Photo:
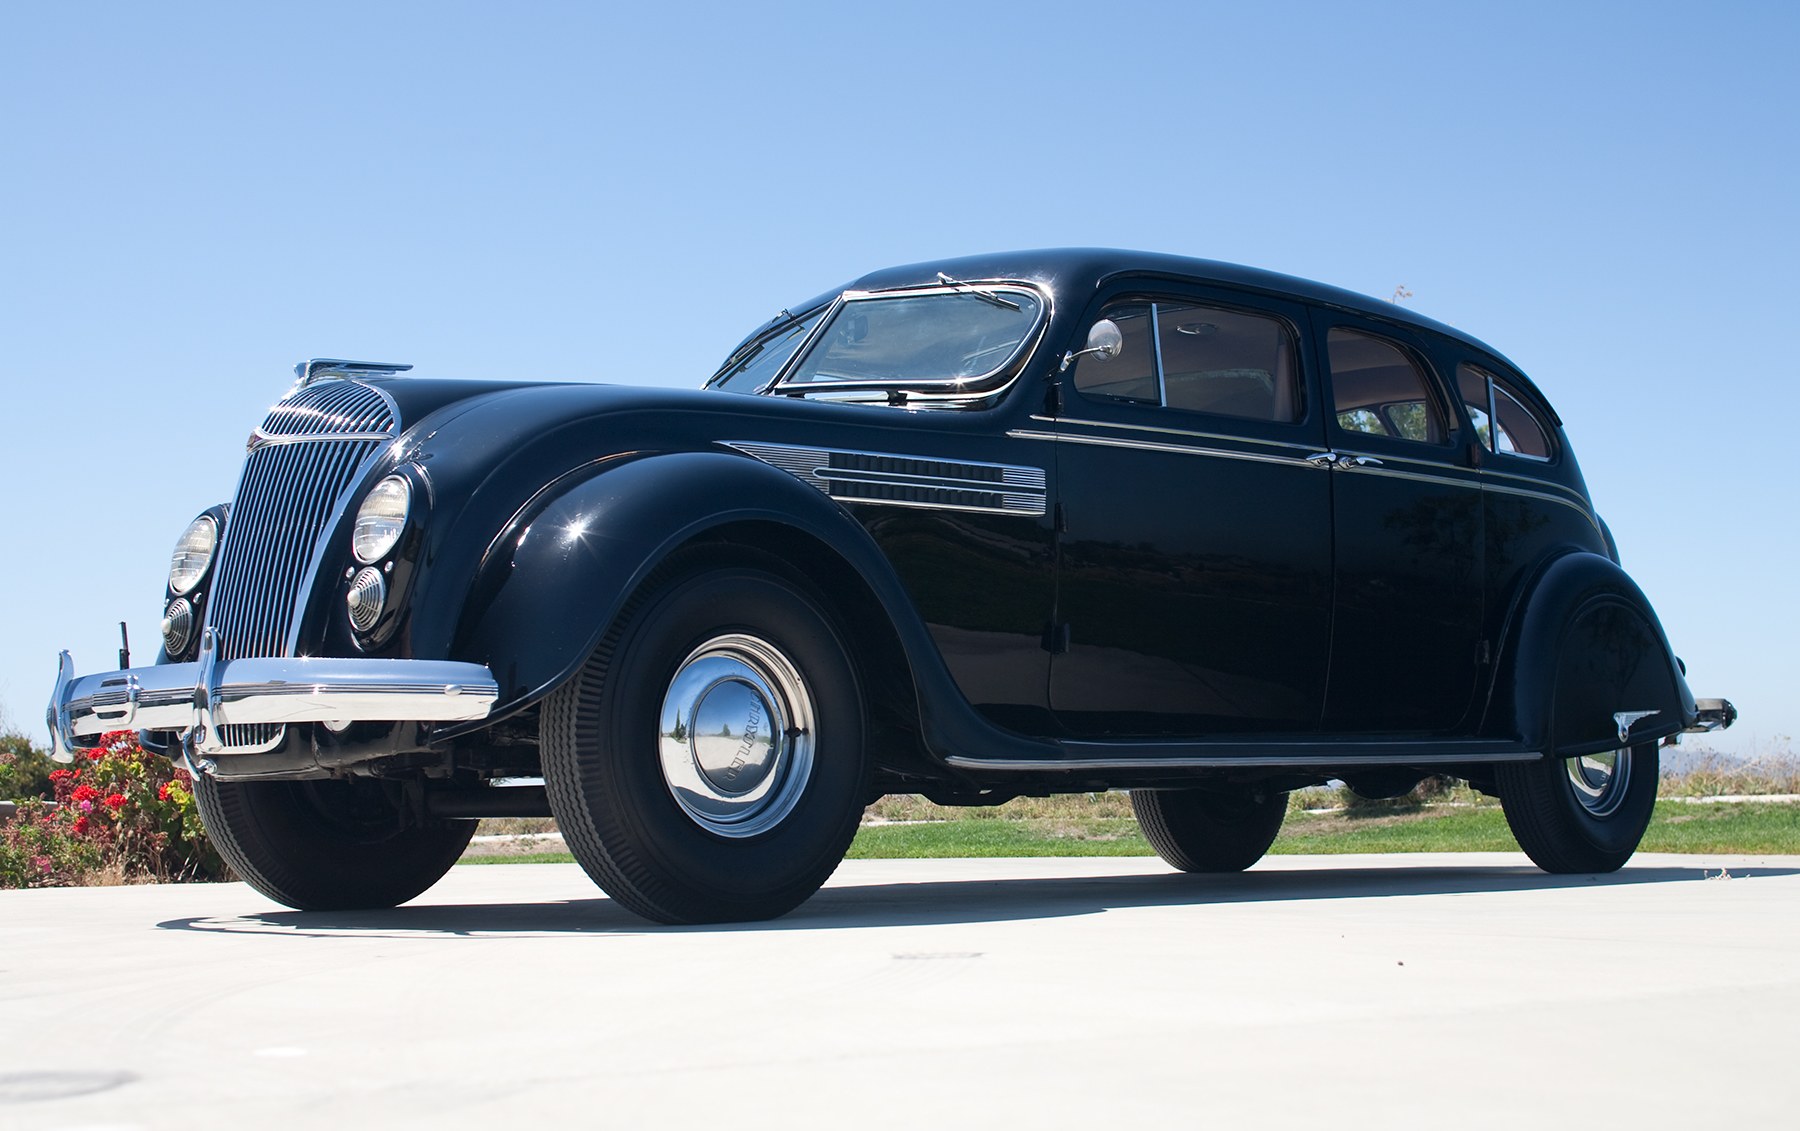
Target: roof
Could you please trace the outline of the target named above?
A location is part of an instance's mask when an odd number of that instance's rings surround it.
[[[1161,275],[1255,290],[1346,309],[1449,336],[1506,361],[1505,356],[1472,335],[1423,316],[1397,304],[1375,299],[1352,291],[1280,273],[1218,261],[1131,250],[1096,248],[1061,248],[992,253],[894,267],[872,272],[852,282],[851,289],[876,290],[933,283],[940,271],[956,279],[1015,279],[1042,284],[1057,297],[1079,301],[1119,274]]]

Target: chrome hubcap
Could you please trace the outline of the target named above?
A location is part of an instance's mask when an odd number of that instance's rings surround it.
[[[1614,751],[1566,759],[1565,764],[1574,797],[1586,811],[1597,817],[1609,816],[1622,804],[1630,778],[1631,760],[1629,748],[1622,748]]]
[[[810,691],[791,661],[769,642],[744,634],[726,634],[707,641],[680,663],[664,696],[659,719],[659,753],[665,781],[678,805],[696,824],[718,835],[737,838],[755,836],[780,824],[798,804],[810,775],[814,752],[815,710]]]

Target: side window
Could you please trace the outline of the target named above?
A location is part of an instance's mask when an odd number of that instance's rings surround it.
[[[1465,363],[1457,366],[1458,387],[1483,446],[1492,451],[1546,461],[1551,457],[1548,430],[1504,380],[1479,367]]]
[[[818,322],[825,308],[820,308],[768,333],[760,338],[745,344],[729,362],[726,368],[709,383],[709,387],[747,393],[758,392],[771,381],[790,358]]]
[[[1073,378],[1076,389],[1084,394],[1102,399],[1154,405],[1160,402],[1152,324],[1155,305],[1148,303],[1131,303],[1107,307],[1103,315],[1119,327],[1123,338],[1121,353],[1110,359],[1090,355],[1079,360]]]
[[[1340,430],[1432,444],[1444,444],[1447,433],[1442,410],[1430,393],[1428,379],[1408,353],[1393,342],[1351,330],[1333,327],[1326,335],[1334,414]]]
[[[1300,419],[1299,381],[1293,336],[1284,323],[1272,317],[1189,303],[1157,301],[1125,303],[1106,308],[1105,315],[1120,327],[1124,345],[1119,356],[1110,360],[1092,356],[1081,359],[1074,375],[1075,388],[1090,396],[1268,422],[1289,423]]]

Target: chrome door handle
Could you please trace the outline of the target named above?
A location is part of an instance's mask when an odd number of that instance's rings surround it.
[[[1336,463],[1338,456],[1336,452],[1327,451],[1316,453],[1303,457],[1305,462],[1313,466],[1321,468],[1330,468]]]
[[[1383,462],[1377,458],[1368,456],[1348,454],[1338,454],[1336,461],[1339,467],[1383,467]]]

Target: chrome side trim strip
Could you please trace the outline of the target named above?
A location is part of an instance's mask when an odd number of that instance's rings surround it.
[[[954,768],[987,771],[1034,772],[1128,770],[1194,770],[1210,768],[1328,768],[1397,765],[1441,765],[1536,761],[1544,757],[1539,751],[1498,754],[1433,754],[1423,751],[1419,753],[1366,755],[1325,752],[1316,757],[1309,755],[1191,755],[1160,758],[1119,758],[1021,759],[978,758],[954,755],[944,761]],[[1329,751],[1342,751],[1343,746],[1332,746]]]
[[[1229,434],[1194,430],[1065,417],[1061,418],[1035,414],[1029,418],[1044,424],[1129,430],[1208,440],[1221,440],[1294,450],[1313,451],[1317,449],[1312,445]]]
[[[1047,472],[1044,468],[862,450],[833,449],[750,441],[720,441],[724,445],[784,471],[839,501],[909,508],[1035,516],[1047,510]]]
[[[1317,469],[1325,465],[1311,463],[1303,456],[1279,456],[1212,448],[1095,436],[1077,436],[1020,429],[1007,431],[1009,438],[1101,446],[1199,456],[1203,456]],[[1314,450],[1309,454],[1324,454]]]

